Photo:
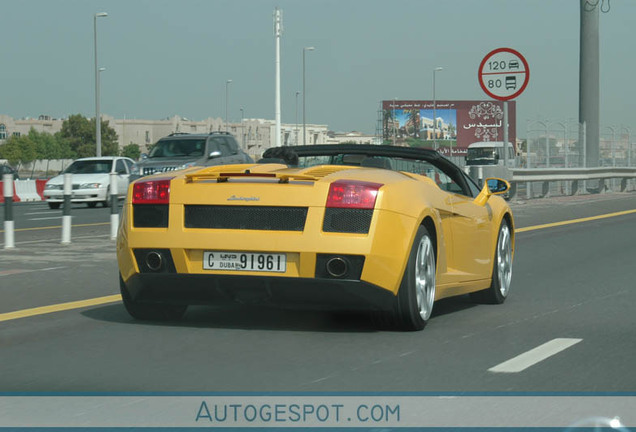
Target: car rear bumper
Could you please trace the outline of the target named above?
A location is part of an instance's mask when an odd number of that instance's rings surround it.
[[[354,280],[311,278],[297,278],[266,276],[179,274],[148,274],[138,273],[128,279],[125,284],[132,299],[139,302],[188,305],[225,305],[234,303],[268,305],[311,310],[334,310],[347,311],[388,310],[392,307],[395,297],[391,292],[364,281]]]

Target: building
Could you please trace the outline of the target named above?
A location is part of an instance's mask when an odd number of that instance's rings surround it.
[[[40,115],[37,119],[33,118],[16,119],[0,113],[0,144],[2,143],[11,136],[19,136],[23,134],[28,134],[31,128],[32,128],[39,132],[45,132],[53,134],[61,130],[63,121],[63,119],[56,119],[46,115]]]
[[[338,133],[330,131],[328,134],[327,144],[341,144],[345,143],[366,144],[370,144],[377,145],[382,144],[382,138],[375,135],[364,134],[360,132],[355,131],[344,133]]]
[[[114,129],[118,137],[119,148],[132,143],[139,145],[142,153],[147,152],[148,146],[153,144],[161,138],[175,132],[196,133],[208,133],[212,131],[226,130],[226,123],[220,118],[210,118],[200,121],[195,121],[176,115],[161,120],[125,119],[117,119],[108,115],[102,115],[103,120],[108,122],[110,127]],[[274,120],[260,119],[243,119],[238,123],[231,123],[227,125],[227,130],[235,136],[244,150],[254,157],[259,158],[263,151],[275,144],[276,129]],[[45,132],[53,134],[61,130],[64,119],[57,119],[42,115],[37,118],[14,119],[6,115],[0,114],[0,144],[10,136],[18,136],[28,133],[32,128],[39,132]],[[306,124],[306,138],[307,144],[326,144],[329,138],[327,125]],[[293,145],[302,144],[302,126],[290,124],[281,124],[281,144],[286,145]]]

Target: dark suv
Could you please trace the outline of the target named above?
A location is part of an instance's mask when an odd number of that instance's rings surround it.
[[[205,134],[174,133],[157,141],[148,155],[134,165],[132,173],[132,179],[160,172],[172,171],[187,168],[193,166],[205,166],[248,163],[253,163],[252,158],[240,149],[234,136],[227,132],[218,131]]]

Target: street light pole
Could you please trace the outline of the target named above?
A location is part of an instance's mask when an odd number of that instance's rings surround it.
[[[242,107],[240,107],[241,117],[241,145],[244,150],[245,148],[245,144],[244,123],[244,108]]]
[[[392,118],[393,126],[393,146],[397,145],[396,144],[397,132],[396,120],[397,122],[396,116],[396,112],[395,110],[396,106],[397,98],[395,98],[394,97],[392,109],[393,107],[393,120]],[[399,123],[398,121],[398,125],[399,127]]]
[[[555,123],[563,128],[563,133],[564,133],[563,137],[564,161],[564,167],[567,168],[569,167],[569,161],[568,156],[569,152],[567,140],[568,132],[568,126],[566,123],[560,122],[555,122]]]
[[[624,130],[627,132],[627,167],[631,167],[631,146],[630,137],[631,131],[628,127],[621,126],[621,131]]]
[[[615,148],[616,132],[614,127],[610,126],[606,126],[606,128],[610,130],[612,133],[611,149],[612,161],[612,166],[616,166],[615,152]]]
[[[313,47],[303,47],[303,60],[302,64],[303,74],[303,87],[302,92],[303,98],[303,145],[306,145],[306,85],[305,80],[306,82],[305,71],[305,55],[306,51],[312,51],[316,49]]]
[[[300,93],[300,91],[296,91],[295,94],[295,141],[295,145],[298,145],[298,97]]]
[[[99,75],[100,71],[98,67],[97,44],[97,18],[102,17],[106,17],[108,16],[106,12],[102,12],[94,14],[94,55],[95,87],[95,105],[96,103],[95,112],[96,138],[96,156],[100,158],[102,154],[101,150],[101,118],[100,113],[99,90]]]
[[[436,67],[433,71],[433,109],[434,113],[433,124],[433,131],[434,149],[438,151],[438,147],[436,139],[437,138],[436,133],[436,105],[435,86],[436,88],[435,81],[435,76],[437,71],[440,71],[444,69],[441,67]]]
[[[228,130],[228,108],[229,88],[229,84],[233,81],[230,79],[226,81],[226,98],[225,103],[225,127],[226,133]]]

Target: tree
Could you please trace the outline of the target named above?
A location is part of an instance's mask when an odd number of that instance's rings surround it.
[[[21,160],[21,149],[19,139],[19,137],[14,136],[10,136],[3,145],[0,146],[0,158],[8,160],[9,165],[16,166]]]
[[[96,155],[95,122],[86,118],[80,114],[72,115],[63,122],[61,131],[57,133],[59,137],[67,142],[70,149],[74,154],[74,157],[88,157]],[[109,125],[108,121],[101,121],[101,133],[102,155],[118,155],[117,133]]]
[[[130,143],[122,148],[120,155],[126,157],[137,160],[140,157],[141,153],[139,145],[132,143]]]
[[[383,136],[385,140],[390,139],[392,132],[393,124],[392,126],[393,118],[393,111],[391,110],[383,110],[383,132],[384,130]]]
[[[48,160],[61,158],[61,147],[58,139],[57,139],[51,134],[44,132],[38,132],[32,127],[28,134],[28,139],[34,144],[36,155],[36,159],[44,159]]]

